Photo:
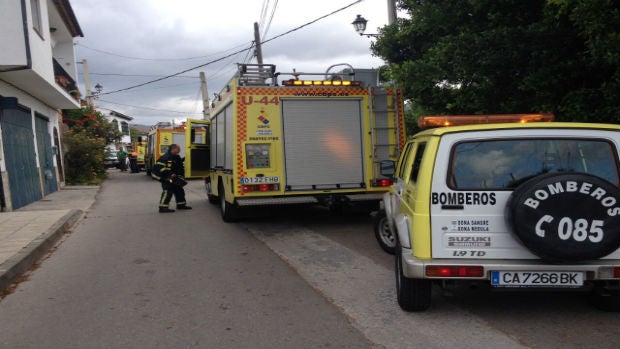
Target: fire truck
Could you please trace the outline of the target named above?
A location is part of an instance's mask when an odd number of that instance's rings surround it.
[[[133,152],[135,152],[137,156],[137,164],[139,169],[145,169],[145,161],[144,161],[146,146],[147,142],[142,140],[141,141],[142,137],[140,137],[140,140],[134,142],[133,147]]]
[[[405,142],[403,99],[400,90],[376,86],[376,72],[369,70],[357,73],[352,67],[335,74],[326,73],[276,73],[275,65],[239,64],[237,73],[217,96],[211,106],[210,151],[211,168],[205,181],[207,194],[211,203],[220,205],[221,216],[227,223],[243,217],[243,210],[258,206],[305,204],[321,204],[336,209],[349,204],[356,204],[377,207],[382,197],[392,183],[389,177],[382,176],[379,171],[379,162],[386,160],[396,161]],[[298,77],[317,75],[322,78],[305,80]],[[371,77],[363,81],[355,78],[357,74]]]
[[[208,175],[209,169],[209,159],[210,155],[209,148],[209,121],[196,119],[188,119],[178,125],[174,125],[169,122],[160,122],[150,128],[147,138],[144,159],[146,174],[150,176],[153,166],[157,159],[166,153],[170,145],[174,144],[178,144],[181,150],[179,154],[184,160],[185,166],[185,178],[204,178]]]

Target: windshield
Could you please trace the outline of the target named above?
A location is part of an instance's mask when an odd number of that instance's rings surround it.
[[[585,173],[597,176],[617,185],[618,181],[617,160],[612,144],[604,140],[580,139],[513,139],[509,140],[490,140],[459,143],[453,148],[451,162],[451,171],[448,180],[451,187],[461,189],[497,189],[514,188],[532,177],[546,173],[576,172]]]

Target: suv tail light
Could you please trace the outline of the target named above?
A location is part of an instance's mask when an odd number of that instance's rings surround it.
[[[484,268],[481,266],[426,266],[426,276],[431,277],[482,277],[484,273]]]

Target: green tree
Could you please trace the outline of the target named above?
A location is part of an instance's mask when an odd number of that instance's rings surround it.
[[[66,167],[65,171],[67,183],[72,184],[100,184],[106,177],[106,169],[103,162],[104,153],[106,145],[120,140],[122,135],[110,122],[108,122],[102,114],[96,111],[91,107],[85,107],[81,109],[63,111],[63,122],[69,126],[69,130],[64,133],[64,138],[65,152],[64,156]]]
[[[614,0],[400,0],[399,7],[409,13],[410,18],[401,18],[392,25],[381,28],[382,35],[372,46],[372,51],[390,64],[389,75],[404,91],[405,97],[413,101],[416,113],[435,114],[472,114],[553,112],[559,120],[606,122],[620,122],[620,44],[620,1]]]

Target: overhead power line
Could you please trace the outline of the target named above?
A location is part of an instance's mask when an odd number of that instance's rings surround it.
[[[116,90],[99,94],[102,95],[108,95],[140,87],[157,82],[186,73],[193,70],[207,66],[233,56],[249,49],[251,47],[245,47],[245,48],[227,55],[193,67],[186,69],[182,71],[149,81],[139,84]],[[357,0],[343,7],[302,25],[280,34],[267,40],[262,41],[261,44],[264,44],[299,30],[337,13],[342,11],[362,1],[363,0]]]
[[[266,37],[270,28],[276,10],[278,5],[278,0],[275,0],[274,3],[269,19],[267,23],[264,27],[264,30],[261,37]]]
[[[197,59],[202,59],[214,56],[233,50],[243,47],[247,46],[247,43],[240,44],[225,50],[212,53],[211,54],[198,56],[181,58],[150,58],[142,57],[128,56],[87,46],[80,43],[76,43],[75,45],[97,52],[108,55],[127,59],[149,61],[185,61]]]
[[[131,107],[139,109],[143,109],[157,111],[167,112],[183,114],[200,114],[202,113],[195,112],[191,112],[175,111],[171,110],[159,109],[147,107],[137,106],[133,105],[114,102],[109,101],[101,99],[99,99],[100,102],[104,102],[110,104],[124,106]],[[108,108],[104,108],[97,106],[97,108],[106,109]]]
[[[163,77],[166,75],[159,75],[137,74],[132,74],[110,73],[95,73],[89,72],[89,75],[108,76],[113,76],[134,77]],[[179,76],[175,76],[175,78],[182,78],[199,79],[199,76],[180,75]],[[84,74],[80,71],[78,71],[79,76]]]

